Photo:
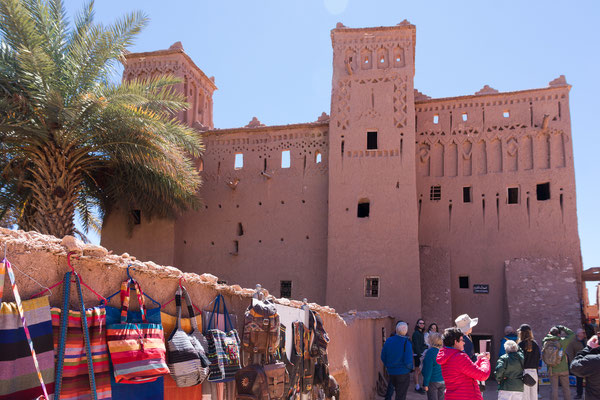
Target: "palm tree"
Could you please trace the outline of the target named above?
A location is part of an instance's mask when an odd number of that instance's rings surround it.
[[[179,81],[171,75],[116,84],[111,83],[116,63],[121,60],[132,40],[148,22],[145,14],[138,12],[129,14],[108,27],[94,23],[93,1],[89,1],[70,26],[61,0],[0,0],[0,220],[7,213],[16,215],[20,228],[61,237],[75,232],[74,216],[77,212],[85,232],[89,229],[99,230],[102,216],[114,209],[142,209],[146,216],[172,217],[185,209],[198,207],[200,201],[197,193],[201,180],[192,160],[204,150],[198,133],[174,119],[177,112],[187,107],[182,95],[172,89]]]

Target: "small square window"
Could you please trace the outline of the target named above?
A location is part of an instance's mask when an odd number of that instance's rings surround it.
[[[468,119],[468,114],[466,113],[462,113],[462,119],[463,121],[467,121]]]
[[[291,298],[292,294],[292,281],[290,280],[281,280],[280,283],[280,297],[283,298]]]
[[[430,189],[430,200],[432,200],[436,201],[441,200],[441,186],[437,185],[439,186],[431,186]]]
[[[433,117],[433,122],[434,124],[438,124],[439,122],[439,115],[437,114],[436,113]]]
[[[237,153],[236,152],[235,157],[234,169],[238,170],[243,168],[243,153]]]
[[[503,117],[505,118],[509,118],[510,116],[510,112],[508,110],[504,110],[506,111],[503,111]]]
[[[459,288],[464,289],[468,289],[469,287],[469,276],[459,276]]]
[[[511,187],[513,188],[508,188],[508,195],[507,200],[508,204],[519,204],[519,188],[517,187]]]
[[[468,187],[463,187],[463,203],[471,203],[472,201],[472,187],[470,186],[466,186]]]
[[[378,147],[377,132],[375,131],[370,131],[368,132],[367,133],[367,150],[376,150]]]
[[[131,210],[131,217],[134,225],[140,225],[141,223],[141,210]]]
[[[379,277],[369,277],[365,278],[365,297],[378,298],[379,296]]]
[[[358,202],[357,211],[357,217],[360,218],[368,218],[370,213],[370,202],[367,200],[362,200]]]
[[[545,201],[550,199],[550,183],[548,182],[546,183],[538,184],[536,188],[536,193],[538,202],[539,201]]]
[[[281,167],[284,168],[290,168],[291,163],[291,159],[290,150],[284,150],[282,152]]]

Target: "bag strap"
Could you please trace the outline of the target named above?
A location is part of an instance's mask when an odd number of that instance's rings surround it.
[[[198,326],[194,309],[191,299],[187,290],[183,285],[181,288],[183,296],[184,299],[187,305],[189,318],[190,318],[190,322],[193,329],[194,330],[198,330]]]
[[[144,308],[144,298],[142,290],[138,282],[132,278],[122,282],[121,287],[121,301],[122,305],[121,310],[121,323],[124,324],[127,322],[127,315],[129,307],[130,295],[130,290],[132,286],[136,290],[143,324],[144,323],[147,323],[146,312]]]
[[[177,316],[176,323],[176,330],[181,330],[181,287],[178,287],[176,291],[175,298]]]
[[[27,325],[22,303],[16,284],[15,276],[10,263],[5,258],[1,264],[0,262],[0,300],[2,299],[5,274],[8,273],[9,278],[16,303],[23,327],[26,336],[38,377],[40,383],[46,400],[50,400],[40,369],[30,332]]]
[[[221,295],[223,307],[224,319],[224,331],[227,332],[234,329],[232,324],[230,318],[226,305],[224,297]],[[227,322],[229,322],[229,328],[231,329],[227,329]]]
[[[218,327],[218,313],[221,295],[219,293],[214,300],[214,303],[213,308],[211,312],[208,324],[206,328],[206,330],[208,330],[212,329],[212,325],[213,319],[216,311],[217,315],[217,321],[216,323]]]
[[[63,307],[61,311],[61,320],[60,327],[59,344],[57,360],[56,375],[55,399],[59,400],[61,395],[62,382],[64,366],[64,360],[66,344],[66,339],[68,328],[68,322],[71,276],[75,278],[79,300],[79,309],[81,316],[81,323],[84,336],[84,340],[85,344],[89,379],[92,398],[96,400],[98,399],[97,395],[90,340],[87,320],[87,316],[82,294],[80,276],[76,273],[69,272],[65,273],[63,288]]]

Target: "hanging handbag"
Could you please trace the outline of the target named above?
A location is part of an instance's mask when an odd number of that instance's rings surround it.
[[[78,399],[84,397],[89,397],[93,399],[112,399],[111,392],[108,349],[106,341],[106,310],[104,304],[92,308],[86,309],[83,301],[80,276],[76,273],[66,272],[63,282],[63,305],[62,310],[58,308],[51,309],[55,346],[57,356],[56,373],[55,399]],[[72,276],[75,280],[76,287],[79,298],[79,311],[69,310],[70,288]],[[86,318],[81,318],[84,311]]]
[[[5,259],[0,265],[0,302],[3,296],[4,281],[7,272],[16,302],[2,302],[0,308],[0,342],[2,346],[0,353],[0,399],[31,399],[41,397],[47,399],[54,393],[54,352],[52,336],[52,328],[49,301],[47,296],[29,300],[22,302],[16,285],[14,273],[9,262]]]
[[[107,340],[111,361],[113,365],[115,379],[117,383],[141,383],[153,381],[170,372],[166,363],[166,352],[162,324],[148,323],[144,307],[144,297],[139,284],[133,278],[123,282],[121,288],[121,301],[122,305],[120,323],[108,325],[107,334]],[[127,316],[128,312],[131,286],[136,290],[142,318],[142,323],[127,323]]]
[[[192,303],[188,293],[184,287],[181,286],[177,288],[175,297],[177,316],[176,327],[170,336],[167,342],[168,357],[170,374],[175,381],[178,387],[184,387],[193,386],[202,383],[208,376],[210,362],[205,353],[206,351],[199,339],[201,333],[198,328]],[[193,330],[189,335],[181,328],[181,298],[182,292],[188,307],[188,311]]]
[[[214,304],[207,327],[206,338],[208,345],[208,358],[210,361],[210,374],[208,380],[211,382],[224,382],[233,380],[237,371],[241,369],[240,362],[240,340],[237,332],[232,326],[226,306],[224,297],[220,294],[214,299]],[[216,313],[218,319],[218,315],[221,302],[223,306],[223,314],[225,317],[224,331],[213,328],[213,319]],[[219,321],[214,321],[217,326]]]
[[[522,378],[524,385],[531,387],[535,386],[537,382],[535,378],[533,378],[533,376],[529,374],[524,372]],[[524,361],[521,359],[520,361],[522,369],[524,370]]]

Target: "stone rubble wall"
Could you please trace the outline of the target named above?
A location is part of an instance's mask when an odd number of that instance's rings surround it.
[[[41,287],[26,274],[42,285],[48,287],[61,280],[69,269],[67,265],[67,251],[75,251],[79,256],[72,259],[72,264],[84,282],[105,297],[119,290],[121,282],[127,278],[126,269],[129,264],[134,268],[131,274],[138,281],[145,292],[162,304],[172,300],[180,278],[184,278],[184,283],[194,303],[204,310],[219,292],[225,297],[229,312],[237,314],[239,321],[243,321],[243,315],[255,290],[235,285],[218,285],[216,275],[185,273],[171,266],[160,266],[151,261],[143,262],[125,253],[121,255],[110,254],[104,247],[84,243],[70,236],[61,239],[32,232],[16,231],[0,228],[0,251],[6,250],[6,256],[14,268],[18,288],[22,298],[27,299],[41,291]],[[394,324],[390,315],[377,312],[364,312],[341,316],[332,308],[311,303],[309,308],[321,312],[325,327],[331,339],[329,350],[330,371],[340,384],[344,399],[375,399],[375,385],[378,372],[383,370],[379,357],[382,345],[382,331],[388,337]],[[60,307],[62,303],[62,285],[52,290],[50,305]],[[87,307],[97,304],[98,300],[94,294],[83,288],[84,301]],[[299,308],[303,303],[296,300],[272,298],[277,303]],[[13,301],[13,296],[8,286],[4,290],[4,301]],[[173,301],[163,311],[175,316],[175,305]],[[70,307],[77,307],[77,295],[72,291]],[[110,301],[111,306],[119,307],[119,295]],[[137,309],[137,300],[132,300],[132,308]],[[242,328],[238,322],[238,329],[241,333]]]
[[[542,339],[549,331],[551,327],[558,324],[566,326],[574,331],[581,326],[580,298],[577,289],[576,263],[569,258],[564,257],[558,258],[521,258],[505,261],[506,299],[508,304],[509,322],[516,330],[521,324],[526,323],[530,325],[537,341],[541,344]]]

